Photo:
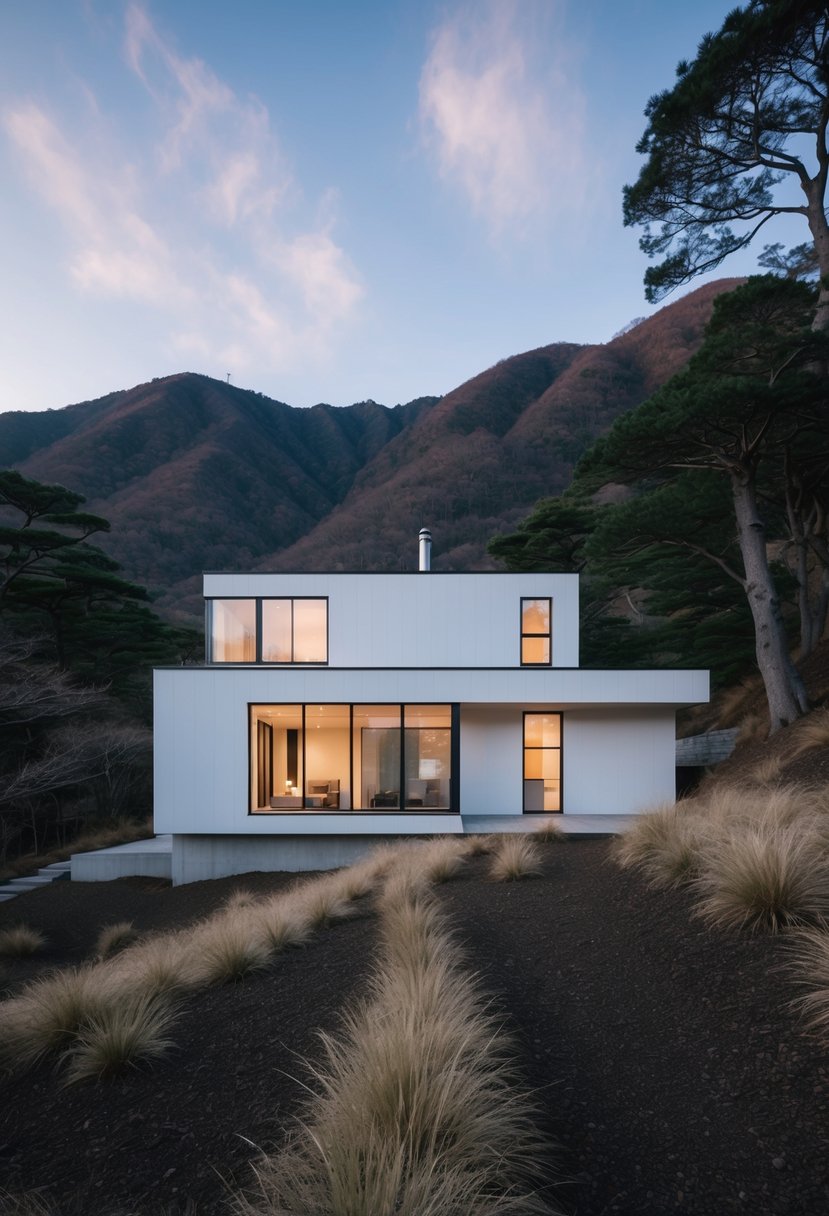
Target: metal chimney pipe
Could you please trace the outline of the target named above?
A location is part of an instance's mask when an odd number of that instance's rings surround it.
[[[432,539],[430,530],[427,528],[421,528],[419,535],[419,572],[429,572],[431,567],[431,549]]]

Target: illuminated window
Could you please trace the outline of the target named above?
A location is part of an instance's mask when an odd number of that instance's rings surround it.
[[[551,598],[521,598],[521,665],[546,666],[551,665],[552,657],[551,636],[552,604]]]
[[[213,599],[211,603],[210,621],[210,662],[225,662],[248,663],[256,661],[256,601],[252,599]]]
[[[328,663],[327,617],[328,603],[326,599],[296,599],[262,599],[262,634],[261,661],[269,663]]]
[[[561,795],[562,715],[556,712],[524,713],[523,809],[525,813],[561,812],[562,808]]]
[[[218,663],[321,664],[328,664],[328,602],[326,598],[269,598],[265,599],[214,599],[209,601],[209,616],[207,662]]]
[[[457,709],[447,705],[405,705],[397,704],[296,705],[260,704],[250,706],[250,781],[251,813],[339,813],[353,810],[447,812],[457,800],[457,780],[453,781],[453,738],[457,739]]]

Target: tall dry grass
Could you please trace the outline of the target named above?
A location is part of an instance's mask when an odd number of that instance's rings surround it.
[[[110,1076],[137,1062],[158,1058],[174,1045],[167,1034],[176,1018],[176,1011],[163,997],[140,994],[128,999],[118,1000],[87,1019],[80,1025],[66,1056],[67,1069],[65,1077],[67,1083]]]
[[[375,1216],[393,1212],[401,1216],[433,1216],[552,1212],[536,1192],[551,1150],[538,1131],[536,1113],[519,1080],[509,1039],[461,963],[458,948],[424,883],[435,860],[415,857],[386,879],[382,900],[380,957],[366,998],[345,1015],[339,1035],[321,1035],[322,1061],[311,1069],[314,1092],[299,1123],[280,1151],[258,1164],[256,1192],[238,1201],[238,1210],[251,1216],[287,1212],[313,1213],[317,1216]]]
[[[488,871],[489,877],[496,881],[513,881],[541,873],[541,854],[537,844],[525,834],[509,834],[501,837],[494,848],[491,862]]]
[[[45,937],[41,931],[22,924],[0,931],[0,957],[7,958],[14,958],[29,957],[42,950],[45,944]]]
[[[620,865],[639,868],[653,885],[665,887],[688,885],[696,897],[696,912],[710,924],[727,928],[763,928],[775,933],[792,925],[816,923],[829,916],[829,790],[788,785],[764,786],[751,783],[741,787],[725,784],[713,785],[695,798],[658,808],[640,818],[614,845],[614,854]]]
[[[104,926],[98,936],[94,952],[97,958],[103,960],[122,950],[137,940],[139,935],[132,922],[123,921]]]
[[[240,892],[208,918],[188,928],[128,944],[113,954],[114,945],[126,936],[127,926],[110,926],[105,941],[99,943],[100,961],[77,969],[46,974],[0,1005],[0,1066],[25,1070],[49,1053],[63,1053],[73,1079],[106,1074],[113,1068],[101,1064],[104,1045],[114,1061],[120,1053],[122,1065],[158,1055],[166,1047],[167,1035],[183,996],[209,985],[236,982],[270,965],[284,948],[304,945],[318,928],[354,915],[356,901],[379,889],[396,870],[417,875],[420,886],[449,877],[463,863],[464,842],[451,838],[419,844],[384,845],[353,867],[301,882],[289,891],[263,900]]]
[[[817,1032],[824,1042],[829,1042],[829,928],[823,926],[819,928],[807,929],[794,935],[792,961],[797,978],[806,991],[798,1002],[808,1024]]]
[[[808,751],[823,748],[829,748],[829,708],[815,710],[796,724],[790,733],[788,744],[788,763]]]

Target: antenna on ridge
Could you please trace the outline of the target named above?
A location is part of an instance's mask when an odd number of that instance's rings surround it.
[[[230,381],[231,373],[229,372],[226,373],[226,378],[228,384]]]

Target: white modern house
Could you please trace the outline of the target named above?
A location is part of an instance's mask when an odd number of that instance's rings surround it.
[[[675,790],[675,711],[708,699],[708,673],[690,670],[595,670],[578,667],[578,575],[430,572],[429,535],[421,532],[421,570],[415,573],[205,574],[207,655],[204,667],[158,668],[155,673],[155,830],[173,835],[173,881],[184,882],[253,870],[317,869],[349,863],[379,840],[405,835],[462,834],[509,822],[529,825],[551,815],[580,816],[634,813],[658,801],[673,801]]]

